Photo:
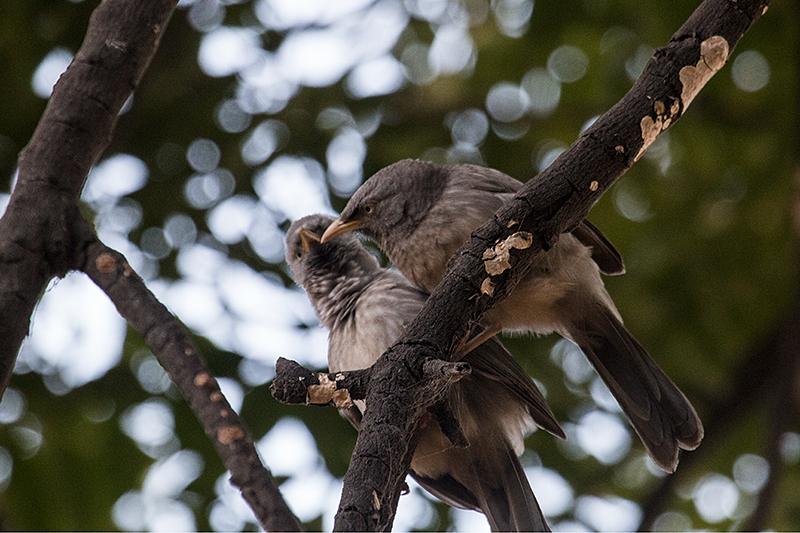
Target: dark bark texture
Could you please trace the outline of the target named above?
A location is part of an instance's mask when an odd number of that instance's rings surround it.
[[[136,87],[152,58],[177,2],[173,0],[141,2],[106,0],[93,12],[84,42],[71,65],[59,80],[30,142],[20,155],[18,181],[5,214],[0,221],[0,368],[0,392],[6,389],[21,342],[28,331],[32,311],[47,283],[54,276],[60,276],[78,265],[86,235],[82,230],[78,202],[88,171],[108,144],[120,109]]]
[[[176,5],[176,0],[104,0],[92,14],[84,43],[57,84],[32,139],[20,155],[18,181],[0,225],[0,395],[7,387],[21,342],[28,332],[32,311],[49,280],[72,269],[83,270],[106,292],[122,315],[141,334],[193,409],[232,477],[263,527],[272,531],[301,530],[300,525],[283,500],[268,470],[261,464],[249,432],[220,391],[216,381],[180,323],[157,300],[121,256],[98,241],[90,225],[80,214],[79,199],[88,172],[110,141],[118,113],[137,86],[151,60]]]
[[[325,405],[334,405],[343,409],[350,407],[352,401],[364,399],[371,373],[371,369],[331,373],[315,373],[296,363],[281,357],[276,363],[276,376],[270,387],[273,397],[278,401],[285,404]]]
[[[261,462],[248,429],[221,392],[218,383],[184,328],[163,304],[159,302],[125,260],[123,256],[95,239],[87,248],[86,261],[81,269],[112,299],[121,315],[140,333],[180,391],[199,420],[225,466],[231,473],[231,483],[238,488],[255,513],[260,524],[268,531],[300,531],[301,527],[281,496],[270,473]]]

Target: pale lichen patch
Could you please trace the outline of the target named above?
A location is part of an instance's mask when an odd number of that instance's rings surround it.
[[[227,426],[218,430],[217,437],[218,441],[223,444],[227,445],[231,444],[237,440],[241,439],[245,436],[243,431],[240,427],[236,426]]]
[[[494,285],[492,282],[490,276],[484,279],[481,285],[481,293],[487,295],[492,298],[494,290]]]
[[[700,50],[701,57],[695,65],[684,66],[679,73],[682,89],[680,100],[673,101],[667,111],[664,101],[656,101],[653,106],[656,117],[648,115],[642,118],[640,123],[643,145],[635,157],[635,161],[639,159],[661,132],[668,128],[681,109],[681,103],[684,110],[688,107],[692,100],[713,75],[720,70],[727,60],[729,49],[727,41],[722,36],[712,36],[701,43]]]
[[[200,387],[208,385],[212,383],[213,379],[208,373],[203,372],[195,376],[193,382],[196,387]]]
[[[335,406],[341,409],[349,409],[353,404],[348,391],[345,389],[337,389],[336,381],[330,380],[326,374],[318,374],[319,385],[308,385],[308,403],[324,405],[333,402]]]
[[[353,402],[347,389],[338,389],[333,393],[332,398],[334,405],[338,408],[344,410],[348,409],[353,406]]]
[[[635,157],[635,161],[639,159],[650,145],[655,141],[659,134],[670,126],[672,119],[680,110],[680,106],[677,101],[672,103],[668,109],[663,101],[656,101],[653,105],[653,109],[656,115],[655,119],[649,115],[644,116],[640,123],[643,145]]]
[[[378,495],[376,491],[374,489],[372,492],[374,500],[375,509],[379,511],[381,506],[380,504],[380,500]]]
[[[96,268],[102,273],[110,273],[116,269],[117,263],[115,259],[112,254],[108,253],[104,253],[97,257],[96,262]]]
[[[658,118],[654,120],[651,116],[647,115],[640,121],[641,134],[643,141],[642,147],[633,160],[638,160],[641,156],[657,137],[661,133],[663,121],[658,119]]]
[[[683,87],[681,97],[685,111],[696,95],[715,73],[722,68],[727,60],[730,46],[722,36],[716,35],[707,39],[701,43],[701,56],[696,65],[686,65],[680,71],[679,76]]]
[[[493,247],[486,250],[482,257],[484,261],[486,272],[491,276],[498,275],[511,267],[510,261],[510,253],[511,249],[527,249],[532,243],[532,234],[528,232],[516,232],[505,239],[499,242]]]

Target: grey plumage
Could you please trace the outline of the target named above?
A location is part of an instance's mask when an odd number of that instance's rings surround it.
[[[419,443],[411,464],[411,475],[426,489],[451,505],[483,511],[495,531],[549,530],[516,455],[523,450],[523,432],[532,422],[554,434],[563,437],[564,433],[534,383],[497,340],[492,339],[463,358],[472,366],[472,373],[450,387],[449,402],[470,443],[466,449],[453,448],[434,420],[421,427]],[[352,234],[321,245],[318,238],[334,219],[320,215],[313,215],[296,221],[287,233],[287,261],[298,283],[304,287],[323,326],[330,330],[328,359],[331,372],[369,367],[403,332],[405,327],[417,314],[427,298],[427,294],[411,284],[396,270],[384,269]],[[347,415],[357,427],[360,412],[352,411]]]
[[[654,461],[665,471],[672,472],[677,467],[679,448],[695,449],[703,438],[703,427],[692,405],[627,330],[600,277],[600,273],[615,274],[625,272],[619,254],[597,228],[585,221],[573,231],[561,235],[556,245],[540,255],[530,271],[506,299],[486,314],[487,336],[497,331],[547,333],[555,331],[579,345],[619,403]],[[357,230],[377,242],[401,272],[416,285],[431,293],[443,277],[448,259],[469,238],[472,231],[483,223],[522,187],[520,182],[498,171],[474,165],[443,166],[415,160],[404,160],[384,168],[364,183],[323,237],[325,241],[351,230]]]

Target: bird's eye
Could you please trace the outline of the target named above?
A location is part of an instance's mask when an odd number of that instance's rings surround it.
[[[297,251],[296,253],[296,257],[297,259],[301,259],[303,255],[304,254],[300,251]]]
[[[373,213],[374,211],[374,206],[370,204],[369,204],[362,206],[362,210],[365,214],[369,215]]]

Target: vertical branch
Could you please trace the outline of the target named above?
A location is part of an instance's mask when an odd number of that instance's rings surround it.
[[[32,311],[48,280],[75,268],[84,270],[112,299],[121,313],[142,334],[200,420],[217,451],[263,527],[269,530],[300,530],[300,525],[281,497],[268,471],[262,466],[249,433],[222,394],[217,383],[180,324],[148,290],[120,255],[99,242],[79,210],[79,198],[89,170],[109,143],[120,109],[136,88],[155,53],[178,0],[103,0],[92,14],[84,43],[56,86],[32,138],[20,156],[18,181],[0,225],[0,396],[7,387],[22,340],[28,332]]]
[[[84,42],[72,63],[56,85],[43,115],[29,143],[20,155],[18,181],[5,214],[0,221],[0,377],[0,395],[7,387],[20,345],[28,330],[33,309],[47,283],[53,276],[62,275],[75,265],[84,236],[80,235],[78,200],[89,169],[108,144],[121,107],[136,87],[155,53],[164,30],[178,0],[105,0],[93,11]]]

